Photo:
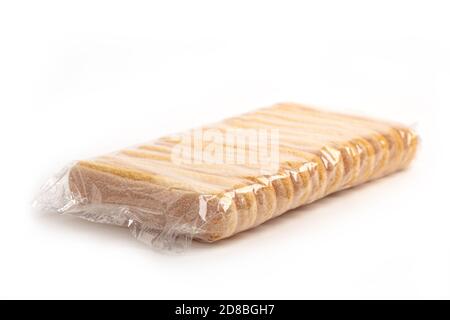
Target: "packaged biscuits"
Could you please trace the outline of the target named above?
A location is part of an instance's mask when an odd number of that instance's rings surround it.
[[[139,145],[89,159],[74,162],[45,186],[38,200],[40,206],[50,210],[81,217],[91,221],[128,227],[138,239],[162,248],[185,248],[194,240],[214,242],[255,227],[290,210],[312,202],[338,191],[355,186],[406,168],[416,153],[418,137],[411,129],[400,124],[320,110],[293,103],[284,103],[264,108],[183,133],[167,136]]]

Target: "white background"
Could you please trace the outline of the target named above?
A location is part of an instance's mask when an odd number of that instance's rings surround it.
[[[398,298],[450,298],[450,214],[448,197],[450,52],[450,10],[445,1],[152,1],[2,1],[0,6],[0,130],[2,145],[0,195],[0,298]],[[161,254],[135,240],[126,229],[94,224],[64,216],[41,216],[30,208],[33,197],[48,177],[72,160],[86,158],[281,101],[309,103],[345,112],[353,112],[401,121],[416,128],[422,139],[418,157],[409,170],[327,198],[317,203],[295,211],[251,231],[212,245],[196,244],[183,255]]]

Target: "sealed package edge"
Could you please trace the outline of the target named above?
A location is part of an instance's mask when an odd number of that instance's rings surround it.
[[[185,248],[193,239],[208,242],[213,242],[257,226],[288,211],[321,198],[327,195],[389,174],[407,167],[415,155],[418,138],[412,130],[399,124],[319,110],[294,103],[284,103],[261,109],[207,126],[179,134],[160,138],[150,142],[91,159],[75,162],[46,185],[38,199],[38,205],[44,208],[81,217],[96,222],[127,226],[138,239],[162,248]]]

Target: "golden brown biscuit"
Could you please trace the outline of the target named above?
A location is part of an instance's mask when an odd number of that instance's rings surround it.
[[[262,170],[261,164],[228,162],[218,163],[196,162],[193,155],[188,156],[190,161],[177,163],[173,159],[173,150],[182,143],[181,136],[166,136],[151,142],[85,161],[79,161],[69,170],[68,183],[72,205],[68,210],[94,221],[114,223],[126,226],[134,225],[138,233],[152,231],[160,238],[170,239],[179,235],[186,235],[198,240],[210,242],[229,237],[239,232],[252,228],[289,210],[314,201],[334,192],[366,182],[404,168],[411,162],[417,149],[418,137],[413,131],[406,127],[388,122],[324,111],[293,103],[283,103],[228,119],[200,129],[204,131],[213,129],[222,134],[232,129],[277,130],[279,164],[269,172]],[[251,147],[235,145],[225,141],[201,141],[200,153],[211,147],[234,152],[248,152]]]

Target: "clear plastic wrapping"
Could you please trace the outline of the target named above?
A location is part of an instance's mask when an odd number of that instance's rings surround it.
[[[163,137],[148,143],[87,160],[74,162],[45,185],[37,201],[39,206],[51,211],[78,216],[94,222],[105,223],[128,227],[136,238],[164,249],[187,247],[194,240],[213,242],[257,226],[290,210],[314,201],[334,192],[378,178],[407,167],[415,155],[418,139],[411,129],[398,124],[318,110],[293,103],[285,103],[261,109],[208,126],[172,136]]]

